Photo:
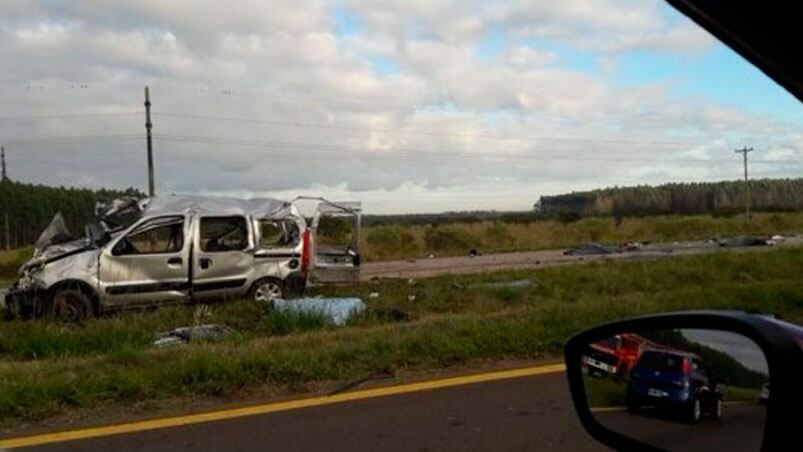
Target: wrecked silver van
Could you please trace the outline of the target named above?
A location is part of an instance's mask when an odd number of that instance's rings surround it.
[[[19,317],[50,316],[65,321],[77,321],[106,311],[144,305],[230,297],[249,297],[261,302],[301,292],[308,283],[355,282],[359,278],[360,203],[333,203],[320,198],[298,198],[290,202],[270,198],[245,199],[193,196],[168,196],[141,200],[120,200],[105,206],[98,224],[87,226],[84,239],[71,240],[59,213],[37,241],[35,256],[20,269],[20,277],[9,290],[5,299],[9,312]],[[321,201],[309,225],[294,203],[300,199]],[[120,219],[129,216],[128,224]]]

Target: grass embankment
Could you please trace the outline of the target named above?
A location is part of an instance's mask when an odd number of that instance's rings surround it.
[[[708,215],[688,216],[661,216],[630,218],[623,218],[619,224],[612,218],[587,218],[568,223],[551,220],[534,220],[530,222],[458,222],[436,226],[411,225],[407,226],[391,225],[364,227],[362,237],[363,258],[368,261],[420,258],[433,254],[438,256],[463,255],[473,248],[479,249],[484,253],[520,251],[563,248],[587,242],[619,243],[627,241],[647,241],[660,242],[686,240],[700,240],[746,234],[798,233],[803,231],[803,212],[790,213],[755,213],[749,225],[741,214],[731,217],[716,217]],[[32,246],[17,250],[0,252],[0,282],[14,279],[18,269],[32,255]]]
[[[588,242],[619,243],[627,241],[642,241],[665,242],[688,240],[701,240],[747,234],[797,233],[803,231],[803,213],[757,213],[748,225],[743,215],[728,217],[716,217],[708,215],[688,216],[659,216],[635,218],[623,218],[619,224],[612,218],[587,218],[565,224],[558,221],[544,220],[521,223],[487,222],[467,223],[456,223],[438,226],[398,226],[394,225],[366,227],[363,232],[363,251],[366,260],[380,260],[418,258],[426,256],[432,253],[438,256],[453,255],[463,255],[474,247],[485,253],[562,248]]]
[[[0,251],[0,283],[14,279],[17,275],[18,270],[20,266],[30,259],[33,253],[33,247],[25,247],[14,250],[6,251]]]
[[[351,379],[379,371],[397,369],[427,370],[494,359],[534,359],[560,356],[564,341],[573,333],[597,323],[636,314],[671,310],[700,308],[757,310],[779,314],[791,320],[803,321],[803,283],[800,279],[803,257],[800,249],[777,249],[765,253],[723,254],[677,258],[653,262],[613,262],[536,270],[509,271],[473,276],[450,276],[412,282],[391,280],[323,290],[318,293],[359,295],[373,308],[397,307],[410,313],[411,320],[397,323],[377,315],[363,315],[342,328],[329,327],[318,319],[274,316],[246,301],[213,305],[209,316],[197,320],[194,307],[171,307],[149,312],[125,313],[70,327],[41,321],[0,323],[0,418],[10,423],[12,418],[42,418],[72,407],[118,406],[171,397],[219,396],[262,387],[296,391],[318,381]],[[218,343],[201,343],[166,349],[154,349],[149,346],[156,332],[195,322],[220,322],[236,328],[241,334]],[[478,282],[521,279],[532,278],[538,285],[519,289],[470,287]],[[367,297],[373,291],[380,293],[378,298]]]

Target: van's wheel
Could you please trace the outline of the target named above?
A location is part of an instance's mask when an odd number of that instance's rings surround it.
[[[92,302],[89,296],[79,290],[73,289],[58,290],[53,294],[50,306],[50,317],[56,320],[66,323],[71,323],[80,322],[93,316],[94,312],[92,306]]]
[[[721,398],[717,397],[713,413],[712,414],[712,418],[715,420],[721,420],[723,417],[723,402]]]
[[[701,403],[699,398],[695,398],[689,405],[688,410],[687,419],[689,423],[695,424],[700,421],[702,414],[702,410]]]
[[[285,291],[284,284],[282,281],[275,278],[263,278],[256,281],[252,286],[249,298],[260,303],[266,303],[275,299],[279,299],[283,297]]]

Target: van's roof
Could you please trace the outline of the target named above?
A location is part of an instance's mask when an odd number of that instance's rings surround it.
[[[283,218],[296,212],[294,206],[289,202],[272,198],[253,198],[245,199],[241,198],[191,195],[168,195],[154,197],[149,200],[143,213],[148,216],[166,214],[182,214],[189,211],[217,215],[250,215],[262,218]]]

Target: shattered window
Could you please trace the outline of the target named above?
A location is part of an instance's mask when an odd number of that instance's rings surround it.
[[[113,251],[115,255],[149,254],[178,252],[182,249],[184,241],[183,227],[184,223],[183,217],[163,217],[146,222],[133,230],[115,246]]]
[[[300,240],[300,230],[298,226],[294,221],[288,220],[275,220],[259,219],[260,231],[260,248],[265,249],[285,247],[292,247],[298,244]]]
[[[354,235],[356,226],[356,218],[352,215],[342,215],[328,214],[320,217],[316,232],[316,238],[319,248],[334,249],[352,249],[355,245]]]
[[[200,224],[200,247],[202,251],[207,252],[235,251],[244,249],[248,247],[248,230],[246,218],[237,216],[239,217],[206,217],[201,219]]]

